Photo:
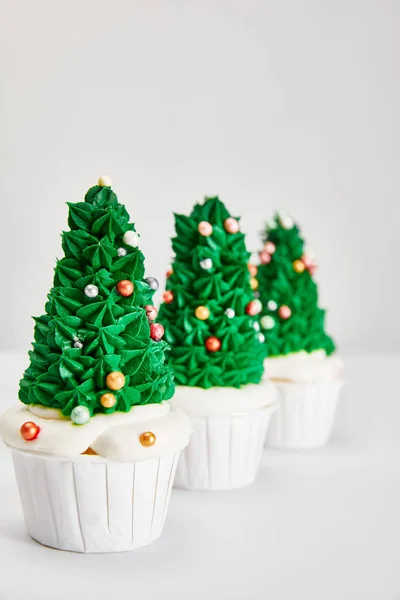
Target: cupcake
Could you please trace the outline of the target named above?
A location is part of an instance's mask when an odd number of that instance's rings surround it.
[[[0,435],[11,450],[25,519],[30,536],[44,545],[64,550],[86,553],[124,551],[146,545],[158,538],[162,531],[180,451],[188,444],[191,424],[183,413],[172,413],[169,401],[174,392],[173,376],[165,360],[167,345],[163,340],[163,327],[154,321],[158,312],[152,304],[152,297],[159,284],[154,277],[144,278],[144,257],[139,248],[139,238],[124,206],[118,202],[109,178],[104,177],[87,192],[84,202],[69,204],[69,231],[62,233],[62,245],[65,255],[56,265],[53,286],[49,292],[44,314],[36,318],[33,347],[30,353],[30,364],[20,383],[19,397],[21,404],[7,411],[0,419]]]
[[[262,303],[252,295],[257,283],[255,276],[256,267],[248,264],[250,254],[246,249],[244,236],[240,231],[239,221],[231,216],[222,202],[215,196],[195,206],[190,216],[175,215],[176,236],[172,241],[175,259],[169,272],[159,318],[165,329],[165,339],[171,345],[166,356],[175,376],[176,392],[171,402],[172,406],[185,412],[190,416],[193,432],[190,445],[184,450],[177,470],[176,485],[189,490],[217,490],[237,488],[253,483],[258,470],[266,432],[274,406],[274,387],[262,381],[265,348],[258,317]]]
[[[336,352],[334,341],[324,330],[325,310],[318,307],[318,292],[314,276],[316,265],[314,259],[304,252],[304,243],[298,227],[290,216],[280,211],[267,225],[263,249],[259,252],[260,264],[257,275],[258,289],[262,305],[260,321],[261,329],[265,337],[267,356],[265,363],[267,376],[276,386],[278,397],[278,410],[272,419],[266,442],[271,446],[279,448],[311,448],[323,445],[328,441],[333,426],[336,405],[343,382],[343,364]]]

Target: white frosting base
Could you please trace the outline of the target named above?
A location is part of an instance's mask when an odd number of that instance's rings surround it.
[[[276,391],[273,386],[264,381],[260,384],[249,384],[239,389],[227,387],[214,387],[207,389],[197,387],[183,386],[176,386],[175,394],[170,402],[173,409],[179,409],[184,411],[190,416],[224,416],[245,413],[270,406],[275,407],[275,401]]]
[[[280,356],[267,358],[264,363],[265,371],[264,378],[272,380],[281,380],[291,382],[313,382],[325,380],[332,381],[342,381],[344,378],[344,365],[342,360],[338,355],[334,354],[327,356],[324,350],[320,350],[310,353],[303,351]]]
[[[134,422],[108,430],[91,444],[91,448],[98,454],[114,460],[131,461],[153,458],[170,454],[175,450],[184,448],[188,444],[191,429],[188,425],[188,417],[182,412],[174,412],[170,411],[164,418],[145,421],[145,430],[143,422]],[[156,443],[150,447],[143,447],[140,442],[140,435],[145,431],[152,431],[156,436]]]
[[[76,425],[69,419],[63,419],[60,411],[36,405],[31,407],[22,405],[9,409],[0,419],[0,435],[9,446],[23,450],[72,457],[82,454],[90,447],[102,457],[123,461],[132,461],[153,458],[172,453],[185,447],[189,440],[191,429],[189,421],[184,414],[170,412],[169,401],[164,403],[135,406],[127,413],[117,412],[110,414],[95,414],[86,425]],[[25,441],[20,434],[20,426],[27,421],[34,421],[40,428],[39,436],[33,441]],[[152,447],[143,447],[139,440],[140,435],[147,431],[153,432],[157,439]],[[54,410],[57,414],[57,418],[54,417]]]
[[[63,415],[60,409],[53,408],[38,404],[32,404],[28,406],[28,407],[31,412],[35,415],[46,419],[69,420],[69,417]]]

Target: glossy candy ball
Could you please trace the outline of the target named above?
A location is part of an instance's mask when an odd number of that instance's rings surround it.
[[[262,309],[262,305],[260,300],[256,299],[254,299],[247,304],[246,309],[246,313],[251,316],[254,316],[260,313]]]
[[[148,277],[144,279],[145,282],[152,290],[157,291],[159,287],[159,283],[157,279],[153,277]]]
[[[155,341],[160,342],[164,334],[164,327],[159,323],[152,323],[150,326],[150,337]]]
[[[294,224],[292,217],[291,217],[285,213],[281,212],[279,216],[279,221],[282,228],[288,230],[293,228]]]
[[[274,243],[270,241],[267,241],[265,244],[264,248],[271,256],[276,251],[276,247]]]
[[[209,222],[205,221],[201,221],[198,225],[198,230],[201,235],[207,237],[212,235],[213,229],[212,225]]]
[[[235,310],[232,308],[227,308],[225,311],[225,315],[230,319],[234,318],[235,316]]]
[[[123,388],[125,384],[125,377],[123,373],[119,371],[114,371],[110,373],[109,373],[106,378],[106,384],[109,389],[114,390],[112,391],[118,390]]]
[[[304,254],[301,258],[301,260],[307,269],[309,269],[314,263],[314,262],[311,256],[305,255]]]
[[[292,264],[294,271],[298,273],[302,273],[305,269],[305,264],[300,260],[294,260]]]
[[[112,181],[110,177],[106,175],[105,176],[101,176],[98,180],[98,185],[102,187],[111,187],[112,183]]]
[[[258,337],[258,341],[261,343],[264,343],[265,341],[265,336],[261,333],[259,333],[257,337]]]
[[[212,259],[210,258],[206,258],[202,260],[201,260],[199,264],[202,269],[207,270],[211,269],[213,265]]]
[[[24,440],[28,441],[32,441],[37,438],[40,432],[40,430],[39,426],[35,423],[31,421],[24,422],[20,429],[20,433]]]
[[[251,276],[254,277],[257,275],[258,270],[257,266],[249,263],[248,266],[249,271]]]
[[[135,248],[138,247],[139,243],[139,237],[137,233],[131,230],[129,230],[124,234],[122,239],[125,244]]]
[[[233,234],[239,232],[240,228],[239,223],[235,218],[231,217],[228,218],[224,220],[224,227],[226,231],[227,232]]]
[[[254,330],[258,332],[259,330],[260,332],[260,324],[256,321],[255,321],[252,326]]]
[[[157,316],[158,313],[157,308],[151,305],[147,305],[143,308],[145,309],[147,318],[151,321],[154,321]]]
[[[219,350],[221,346],[221,343],[219,339],[213,336],[206,338],[205,344],[206,350],[210,352],[215,352]]]
[[[97,286],[92,284],[88,284],[84,289],[84,292],[87,297],[92,298],[96,297],[98,295],[99,291]]]
[[[125,248],[121,247],[120,246],[117,250],[118,255],[119,257],[123,257],[127,255],[127,250]]]
[[[167,280],[173,273],[173,269],[172,268],[168,270],[167,269],[166,275]]]
[[[266,250],[262,250],[259,254],[260,261],[262,265],[269,264],[271,261],[271,256]]]
[[[100,401],[101,405],[105,408],[111,408],[115,405],[117,401],[115,396],[111,393],[106,393],[101,396]]]
[[[290,318],[292,313],[291,309],[287,305],[283,305],[279,307],[278,313],[281,318],[282,319],[286,320]]]
[[[262,329],[267,330],[273,329],[275,325],[275,321],[273,317],[271,316],[265,315],[267,316],[263,316],[260,320],[260,322]]]
[[[204,306],[198,306],[195,310],[195,315],[197,319],[202,320],[206,320],[209,318],[210,314],[208,307]]]
[[[124,297],[128,297],[132,295],[134,290],[134,285],[131,281],[127,280],[121,280],[117,285],[117,290],[120,295]]]
[[[83,425],[87,423],[90,419],[90,413],[89,409],[85,406],[83,406],[79,405],[74,408],[71,413],[71,419],[74,424],[79,425]]]
[[[166,304],[172,303],[174,299],[174,296],[172,291],[171,291],[168,290],[163,293],[163,299]]]
[[[254,290],[256,290],[258,287],[258,280],[254,277],[253,276],[250,280],[251,289]]]
[[[142,446],[146,447],[150,447],[154,445],[156,441],[156,435],[152,432],[148,431],[141,434],[139,440]]]
[[[278,307],[277,303],[273,300],[269,300],[271,301],[268,301],[267,306],[268,310],[273,311],[275,311]]]

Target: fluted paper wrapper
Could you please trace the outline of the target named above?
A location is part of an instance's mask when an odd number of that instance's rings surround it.
[[[44,545],[64,550],[86,553],[95,553],[127,551],[149,544],[160,536],[163,528],[177,464],[180,452],[164,457],[127,463],[108,460],[97,456],[80,456],[72,459],[21,451],[12,448],[13,461],[26,523],[30,536]]]
[[[340,391],[343,385],[342,381],[332,380],[313,383],[281,382],[273,382],[277,392],[278,409],[272,418],[267,436],[267,446],[279,449],[303,449],[320,447],[328,442],[333,428],[335,413]]]
[[[246,413],[229,416],[206,416],[190,417],[193,429],[190,443],[182,452],[175,478],[175,486],[190,490],[227,490],[242,487],[253,483],[258,472],[266,434],[271,415],[275,408],[267,407]]]

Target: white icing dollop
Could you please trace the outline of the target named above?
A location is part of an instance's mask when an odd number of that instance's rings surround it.
[[[190,416],[223,416],[246,413],[255,410],[270,406],[275,409],[275,403],[276,391],[273,385],[264,381],[259,384],[248,384],[239,389],[228,387],[214,387],[207,389],[197,387],[181,386],[176,386],[175,395],[170,401],[172,409],[179,409],[185,412]]]
[[[265,367],[264,378],[272,380],[281,380],[307,383],[326,380],[329,381],[342,381],[344,378],[344,365],[342,360],[338,355],[334,354],[327,356],[324,350],[319,350],[311,353],[304,351],[265,359],[264,366]]]
[[[32,404],[27,407],[33,415],[46,419],[69,420],[69,417],[65,416],[59,409],[38,404]]]
[[[69,419],[60,418],[60,411],[35,405],[31,406],[20,405],[10,409],[0,418],[0,435],[8,446],[24,450],[71,457],[79,456],[90,447],[103,457],[123,461],[143,460],[171,453],[186,446],[189,440],[191,429],[189,421],[184,415],[170,412],[169,402],[132,407],[128,413],[117,411],[111,414],[100,413],[93,416],[86,425],[76,425]],[[41,428],[38,437],[32,441],[26,441],[20,434],[21,425],[27,421],[33,421]],[[142,446],[139,440],[140,434],[150,430],[156,437],[156,443],[150,447]],[[57,411],[50,419],[51,411]]]
[[[91,444],[91,448],[98,454],[114,460],[127,461],[133,461],[143,459],[148,459],[170,454],[173,449],[184,448],[189,440],[190,430],[188,426],[188,417],[182,412],[170,412],[163,418],[155,419],[118,426],[107,431]],[[140,435],[146,431],[150,431],[156,435],[156,441],[153,446],[145,447],[140,443]]]

